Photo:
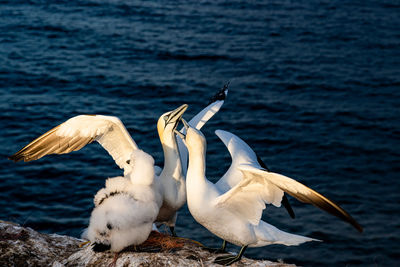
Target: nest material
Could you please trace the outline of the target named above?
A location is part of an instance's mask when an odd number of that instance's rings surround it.
[[[175,251],[181,249],[187,244],[197,245],[199,246],[203,246],[202,244],[196,241],[189,239],[179,237],[175,237],[155,231],[152,231],[149,236],[147,240],[143,243],[139,245],[126,247],[123,251],[146,252]]]

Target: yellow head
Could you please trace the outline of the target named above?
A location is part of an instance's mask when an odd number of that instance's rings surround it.
[[[159,119],[157,124],[157,128],[161,143],[165,143],[165,142],[168,137],[173,139],[174,135],[174,131],[176,128],[183,114],[186,110],[188,106],[187,104],[184,104],[172,111],[167,112],[161,115]]]

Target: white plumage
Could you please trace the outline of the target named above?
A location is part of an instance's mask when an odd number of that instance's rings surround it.
[[[226,241],[243,247],[237,256],[218,257],[214,262],[228,265],[240,259],[243,253],[247,247],[257,247],[272,244],[297,245],[309,241],[317,240],[284,232],[261,220],[262,211],[267,203],[280,207],[285,192],[303,202],[311,204],[334,215],[347,222],[361,232],[362,228],[346,211],[329,199],[293,179],[286,176],[268,171],[264,165],[254,152],[242,139],[228,132],[217,129],[216,133],[229,150],[232,158],[232,164],[223,177],[215,184],[208,181],[205,176],[205,162],[206,140],[201,132],[191,127],[184,121],[185,127],[188,128],[186,137],[177,132],[184,139],[189,151],[189,166],[187,176],[187,198],[189,210],[195,219],[210,231],[224,240],[223,249]]]
[[[80,115],[70,119],[47,132],[34,140],[9,158],[15,161],[29,161],[36,160],[44,156],[51,154],[63,154],[78,150],[91,142],[96,141],[100,143],[112,157],[120,168],[124,170],[124,176],[131,172],[131,167],[130,160],[132,152],[139,148],[131,137],[123,124],[117,117],[98,115]],[[158,215],[156,221],[168,225],[174,234],[174,228],[177,216],[177,212],[186,202],[186,195],[185,178],[187,158],[187,151],[184,145],[179,141],[178,144],[174,133],[180,118],[187,108],[186,104],[174,110],[163,114],[159,118],[157,124],[157,129],[164,153],[164,165],[162,169],[158,166],[154,166],[154,172],[160,176],[158,180],[162,189],[163,202]],[[227,86],[224,86],[213,98],[209,105],[190,121],[200,129],[221,107],[227,94]]]
[[[206,122],[214,116],[219,110],[222,106],[228,94],[228,84],[225,84],[223,88],[215,95],[213,97],[207,107],[202,110],[189,121],[190,125],[199,130],[204,126]],[[188,151],[181,138],[177,138],[177,140],[184,177],[186,177],[186,175],[188,164]],[[186,130],[183,126],[180,132],[184,134],[186,133]]]
[[[163,192],[163,203],[161,207],[156,222],[163,223],[170,227],[173,235],[175,235],[174,229],[177,217],[177,212],[186,202],[186,187],[185,178],[186,176],[188,152],[185,146],[180,139],[177,139],[174,133],[176,127],[165,127],[163,123],[165,118],[163,114],[159,120],[157,126],[164,153],[164,166],[160,175],[160,181]],[[208,105],[194,117],[189,121],[192,123],[199,129],[215,114],[220,110],[228,91],[227,86],[224,86],[212,99]]]
[[[259,159],[253,150],[241,139],[235,135],[229,132],[217,129],[216,133],[226,146],[232,158],[232,163],[230,167],[223,177],[217,182],[216,186],[223,192],[228,192],[219,199],[221,204],[225,203],[235,196],[235,198],[255,198],[258,207],[262,207],[264,202],[279,207],[281,203],[284,192],[287,193],[302,202],[311,204],[349,223],[360,232],[362,232],[362,228],[355,219],[337,204],[310,188],[293,179],[280,174],[269,171],[260,165]],[[255,213],[261,213],[261,210],[255,208]],[[258,188],[262,189],[255,195],[253,191],[257,191]],[[249,208],[246,212],[250,212],[251,208]]]
[[[206,141],[202,133],[194,128],[188,127],[185,140],[189,153],[189,165],[187,175],[187,203],[190,212],[197,222],[201,224],[214,234],[226,241],[243,247],[238,256],[227,256],[217,258],[215,262],[222,264],[230,264],[240,259],[247,246],[254,247],[264,246],[270,244],[298,245],[304,242],[313,241],[314,239],[284,232],[271,225],[261,220],[262,211],[265,207],[265,203],[277,202],[282,198],[283,194],[274,190],[268,190],[265,185],[249,179],[244,179],[227,191],[222,190],[216,185],[207,180],[205,176],[205,163]]]
[[[117,252],[130,245],[138,245],[144,242],[148,237],[152,229],[152,225],[158,215],[159,209],[162,203],[162,197],[157,179],[154,173],[154,161],[152,157],[141,150],[136,150],[132,152],[130,165],[133,170],[123,177],[116,177],[107,179],[105,188],[99,190],[94,199],[95,207],[91,215],[89,226],[85,234],[90,241],[94,244],[94,251],[100,251],[106,249]]]
[[[9,158],[15,161],[23,160],[27,162],[39,159],[44,156],[52,154],[64,154],[79,150],[89,143],[96,141],[101,144],[112,157],[120,168],[123,169],[125,174],[130,172],[130,166],[127,161],[130,159],[132,151],[138,149],[138,147],[119,118],[113,116],[93,115],[79,115],[71,118],[42,135],[31,142]]]

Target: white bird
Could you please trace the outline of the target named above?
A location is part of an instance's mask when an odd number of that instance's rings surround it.
[[[217,113],[223,104],[228,94],[228,90],[229,82],[228,82],[211,98],[206,108],[205,108],[192,118],[189,122],[193,127],[199,130],[203,127],[206,122],[216,113]],[[184,176],[186,177],[187,168],[188,162],[188,151],[181,138],[177,138],[178,147],[179,149],[183,172]],[[186,127],[181,127],[183,128],[179,131],[184,134],[186,133]]]
[[[327,198],[319,193],[307,187],[293,179],[277,173],[270,172],[267,167],[251,148],[241,139],[235,135],[229,132],[218,129],[215,133],[223,142],[227,148],[232,158],[232,163],[225,175],[218,181],[216,185],[221,191],[226,192],[237,185],[245,179],[250,176],[260,180],[268,186],[269,190],[274,190],[277,196],[271,204],[279,207],[281,203],[280,196],[285,192],[302,202],[311,204],[349,223],[361,233],[363,230],[356,220],[337,204]]]
[[[205,164],[206,142],[204,135],[184,122],[188,129],[186,136],[176,132],[184,139],[189,151],[189,166],[186,180],[187,192],[187,202],[189,210],[195,220],[205,227],[211,232],[224,240],[222,250],[225,249],[226,241],[242,247],[237,256],[224,256],[216,258],[215,263],[229,265],[241,259],[246,247],[259,247],[271,244],[296,245],[310,241],[318,241],[315,239],[286,233],[261,220],[262,213],[266,203],[280,206],[284,191],[303,201],[314,203],[321,203],[328,209],[335,209],[351,218],[345,211],[318,193],[292,179],[279,174],[271,173],[261,168],[257,161],[257,158],[243,141],[226,132],[221,131],[217,132],[219,136],[227,146],[232,156],[232,165],[225,176],[215,185],[205,178]]]
[[[148,154],[139,149],[131,152],[131,171],[123,177],[116,177],[107,179],[105,188],[99,190],[94,199],[95,207],[91,214],[89,226],[86,233],[87,238],[92,242],[94,251],[98,252],[106,250],[110,250],[114,252],[119,252],[127,246],[138,245],[146,241],[152,229],[152,225],[157,217],[162,202],[162,198],[157,181],[158,177],[154,174],[154,159]]]
[[[63,154],[78,150],[91,142],[96,141],[100,143],[112,157],[120,168],[124,170],[124,175],[130,173],[131,169],[130,160],[132,151],[139,149],[135,142],[129,134],[122,122],[116,117],[111,116],[93,115],[79,115],[68,120],[37,138],[9,158],[15,162],[23,160],[28,161],[36,160],[46,155],[53,154]],[[187,108],[186,104],[174,110],[161,115],[157,123],[157,128],[164,155],[164,166],[162,169],[155,165],[155,173],[160,176],[159,181],[163,190],[163,204],[157,217],[156,222],[163,223],[170,227],[172,234],[176,235],[174,230],[177,216],[177,212],[186,202],[186,196],[185,177],[186,167],[182,167],[180,155],[182,158],[182,162],[186,163],[187,155],[187,151],[184,145],[177,142],[174,132],[181,117]],[[227,94],[227,84],[214,96],[208,106],[205,108],[190,121],[194,125],[199,129],[220,109]]]
[[[164,131],[164,137],[160,137],[164,152],[164,164],[163,173],[166,169],[166,174],[161,173],[160,180],[164,191],[163,198],[163,203],[156,221],[163,223],[169,227],[173,235],[176,236],[175,231],[175,227],[177,216],[177,212],[186,202],[186,185],[185,180],[187,168],[188,152],[186,147],[180,138],[177,139],[174,133],[175,129],[169,129],[168,131]],[[223,88],[216,93],[211,99],[209,103],[206,107],[190,120],[190,122],[195,128],[200,130],[204,125],[213,115],[217,113],[223,104],[228,92],[228,84],[225,84]],[[162,127],[159,120],[158,126],[159,132]],[[182,129],[183,133],[186,129]]]

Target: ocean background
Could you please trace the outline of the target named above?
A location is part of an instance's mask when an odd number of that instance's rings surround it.
[[[97,142],[71,154],[48,156],[31,163],[14,163],[7,158],[32,140],[53,127],[78,114],[100,114],[117,116],[122,120],[140,148],[152,154],[159,165],[163,165],[163,156],[156,130],[156,121],[161,114],[185,103],[190,105],[183,118],[189,119],[207,105],[210,97],[229,80],[229,95],[221,110],[202,128],[208,142],[207,159],[207,177],[215,183],[230,166],[230,157],[224,145],[214,134],[215,129],[228,130],[243,138],[257,153],[271,170],[295,178],[340,204],[365,228],[362,234],[337,218],[289,197],[297,218],[291,219],[284,208],[267,207],[262,218],[285,231],[324,240],[293,247],[277,245],[259,248],[248,248],[246,257],[275,260],[306,266],[399,266],[400,262],[400,119],[400,2],[392,0],[331,1],[221,1],[144,1],[112,0],[24,1],[0,1],[0,219],[16,222],[42,232],[79,236],[88,223],[94,194],[103,186],[106,178],[123,174]],[[194,221],[185,206],[178,215],[177,235],[194,239],[212,247],[220,246],[220,240]],[[238,247],[230,245],[228,250],[237,251]]]

